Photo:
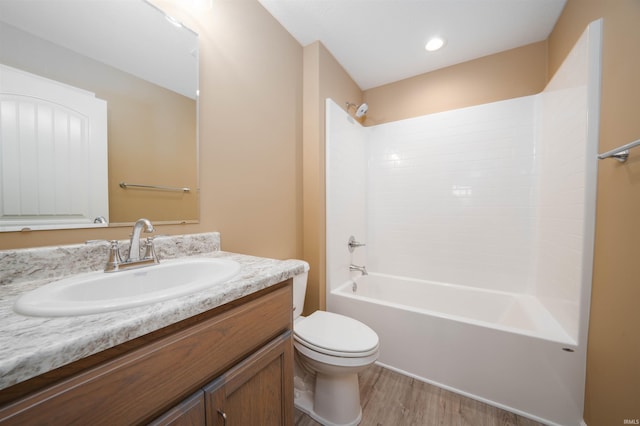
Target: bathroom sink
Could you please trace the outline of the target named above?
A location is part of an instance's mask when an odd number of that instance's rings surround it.
[[[17,313],[34,316],[74,316],[119,310],[171,299],[190,294],[227,281],[238,273],[240,266],[237,262],[227,259],[203,258],[189,258],[166,261],[152,266],[109,273],[100,271],[76,275],[53,282],[20,296],[14,304],[14,309]]]

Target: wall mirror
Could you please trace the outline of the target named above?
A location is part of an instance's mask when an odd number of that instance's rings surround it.
[[[0,126],[0,231],[128,225],[143,216],[157,223],[196,223],[199,219],[198,146],[197,135],[198,99],[198,35],[164,13],[146,0],[1,0],[0,5],[0,73],[1,117]],[[1,87],[14,83],[11,71],[86,94],[104,103],[106,122],[104,131],[100,125],[76,123],[75,118],[63,119],[58,111],[22,105]],[[93,135],[103,130],[106,141],[104,163],[90,163],[76,148],[75,135]],[[91,199],[103,185],[109,203]],[[87,176],[101,169],[106,170],[103,180]],[[100,149],[90,144],[85,150],[91,155]],[[33,88],[40,85],[22,81],[18,86]],[[77,113],[76,107],[63,105],[62,110]],[[31,98],[37,95],[18,93]],[[57,139],[67,140],[62,146]]]

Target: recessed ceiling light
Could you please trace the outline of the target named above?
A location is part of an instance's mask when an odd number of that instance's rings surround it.
[[[446,41],[442,38],[438,37],[433,37],[426,43],[425,48],[427,51],[431,52],[436,51],[440,49],[444,46],[445,42]]]

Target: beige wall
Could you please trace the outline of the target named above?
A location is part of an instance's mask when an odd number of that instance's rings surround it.
[[[640,150],[631,151],[629,162],[623,165],[611,160],[602,160],[599,164],[596,221],[595,259],[587,359],[587,384],[585,398],[585,421],[590,426],[622,425],[625,419],[640,419],[640,254]],[[600,120],[600,153],[640,138],[640,24],[640,2],[636,0],[569,0],[549,40],[549,71],[553,74],[589,22],[603,17],[603,56],[602,95]]]
[[[189,10],[177,0],[159,0],[154,2],[200,34],[200,71],[201,83],[200,114],[200,167],[201,189],[200,224],[158,226],[157,234],[171,234],[221,231],[223,250],[277,258],[301,257],[302,253],[302,112],[302,48],[257,1],[236,1],[214,0],[211,10]],[[123,227],[110,229],[18,232],[0,234],[0,249],[74,243],[92,239],[123,239],[128,237],[131,229]]]
[[[301,204],[302,188],[301,162],[302,150],[302,48],[284,28],[256,1],[232,1],[214,0],[213,10],[194,12],[195,30],[200,34],[201,86],[200,118],[201,156],[201,229],[221,231],[223,250],[279,258],[300,257],[302,249]],[[175,16],[182,18],[177,10]]]
[[[135,222],[138,218],[145,217],[155,222],[183,220],[198,221],[198,192],[196,128],[197,109],[195,100],[138,79],[135,85],[130,85],[125,89],[106,88],[101,92],[95,91],[98,97],[108,101],[108,151],[109,219],[111,223]],[[130,183],[161,185],[175,187],[189,187],[193,190],[188,193],[150,190],[124,189],[118,185],[124,181]]]
[[[303,214],[304,231],[303,246],[303,257],[310,265],[307,293],[305,301],[305,314],[320,309],[326,309],[326,279],[326,252],[325,169],[325,99],[330,98],[340,105],[344,105],[348,101],[352,103],[360,103],[362,98],[361,90],[325,47],[318,41],[304,48],[304,103],[303,194],[304,203]]]
[[[543,41],[445,68],[368,90],[364,92],[364,100],[370,105],[365,125],[374,125],[443,111],[540,93],[546,84],[547,78],[546,58],[547,54],[547,43]]]

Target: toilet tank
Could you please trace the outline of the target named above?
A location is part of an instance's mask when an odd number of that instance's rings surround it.
[[[304,273],[297,275],[293,277],[293,308],[294,306],[293,318],[294,320],[299,317],[302,313],[304,307],[304,303],[306,292],[308,274],[309,266],[306,264]]]

